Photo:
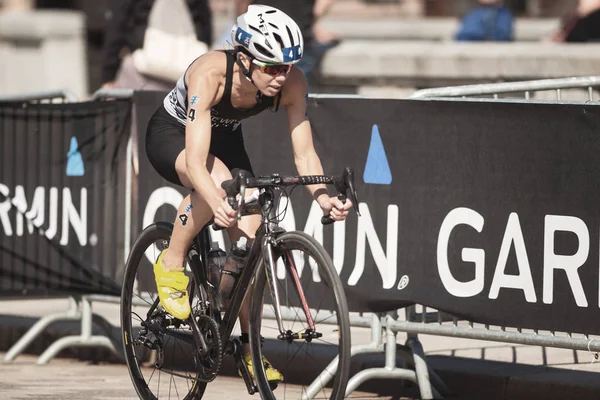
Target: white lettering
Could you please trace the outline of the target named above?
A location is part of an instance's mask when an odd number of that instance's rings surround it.
[[[33,234],[34,228],[39,228],[44,224],[45,210],[45,189],[42,187],[37,187],[34,192],[31,208],[27,211],[28,206],[24,188],[21,186],[16,186],[15,191],[15,195],[11,202],[17,210],[16,217],[16,232],[17,236],[22,236],[24,233],[24,219],[26,220],[29,234]]]
[[[36,187],[31,200],[28,204],[25,188],[19,185],[15,187],[14,196],[10,198],[10,190],[6,185],[0,184],[0,194],[6,198],[0,205],[0,219],[5,235],[12,236],[13,232],[9,215],[11,209],[15,209],[15,234],[22,237],[25,233],[25,221],[27,225],[27,231],[30,235],[37,231],[40,235],[44,235],[50,240],[54,239],[58,232],[59,198],[57,188],[53,187],[48,190],[49,195],[48,208],[48,228],[43,229],[46,219],[46,187]],[[71,226],[76,234],[79,242],[84,247],[87,243],[87,189],[81,189],[80,206],[79,210],[73,205],[70,188],[63,188],[62,217],[60,244],[64,246],[69,243],[69,230]]]
[[[337,272],[340,273],[343,267],[345,252],[345,225],[346,221],[336,222],[333,226],[333,261]],[[322,213],[318,203],[314,202],[311,205],[310,214],[305,225],[304,232],[314,236],[321,244],[323,241],[323,227],[320,221],[320,217]],[[278,214],[281,215],[287,207],[287,209],[282,220],[279,225],[287,231],[292,231],[296,230],[296,221],[293,206],[291,199],[287,198],[279,203],[278,208]],[[304,266],[304,260],[301,252],[295,251],[293,257],[295,264],[300,266],[299,274],[301,277],[301,270]],[[286,275],[285,267],[281,258],[277,262],[277,275],[278,279],[284,279]],[[313,274],[316,275],[316,279],[320,279],[319,275],[315,273],[313,268]]]
[[[56,236],[58,227],[58,188],[52,187],[49,192],[50,197],[49,202],[49,225],[45,232],[46,239],[52,240]]]
[[[304,233],[311,235],[321,244],[323,244],[323,226],[321,222],[321,218],[323,214],[322,210],[316,201],[313,201],[307,219],[304,229]],[[297,252],[295,251],[293,255],[294,261],[295,262],[299,277],[301,277],[305,262],[301,252]],[[321,280],[316,263],[313,258],[309,258],[309,265],[312,271],[313,281],[320,282]]]
[[[24,230],[24,215],[27,210],[27,204],[24,190],[23,186],[19,185],[15,187],[15,194],[12,200],[12,205],[17,209],[16,216],[16,236],[23,236]]]
[[[44,223],[45,219],[45,188],[41,187],[37,187],[35,190],[31,206],[25,216],[27,220],[28,224],[28,230],[30,234],[34,232],[34,227],[40,229]]]
[[[80,201],[80,211],[79,215],[72,201],[71,192],[69,188],[63,188],[62,219],[62,229],[60,243],[63,247],[69,244],[69,223],[75,232],[81,246],[85,246],[87,243],[87,188],[81,188]]]
[[[584,264],[588,257],[590,241],[588,229],[584,221],[576,217],[552,215],[545,216],[544,243],[544,261],[543,302],[546,304],[553,304],[553,281],[555,269],[561,269],[565,271],[575,299],[576,303],[579,307],[587,307],[588,303],[578,273],[578,269]],[[568,256],[555,254],[554,245],[554,237],[556,231],[570,232],[575,233],[579,241],[579,246],[576,253]]]
[[[357,234],[356,259],[354,269],[348,281],[349,285],[353,286],[357,284],[364,271],[366,252],[366,242],[368,241],[370,249],[378,269],[381,275],[384,289],[390,289],[395,285],[397,273],[397,253],[398,231],[398,205],[388,205],[387,232],[387,240],[386,244],[387,254],[385,253],[375,230],[368,205],[360,202],[359,207],[362,216],[358,218]]]
[[[444,286],[449,293],[457,297],[471,297],[477,295],[482,291],[484,286],[485,254],[484,250],[471,248],[463,248],[461,254],[463,262],[471,262],[475,264],[475,278],[468,282],[461,282],[455,279],[450,270],[448,259],[448,245],[451,233],[456,226],[464,224],[473,227],[477,232],[481,233],[484,223],[484,218],[477,212],[468,208],[457,208],[450,211],[442,223],[438,237],[437,254],[438,273]]]
[[[534,303],[537,301],[529,262],[523,235],[520,224],[518,215],[515,213],[511,213],[508,220],[497,263],[489,294],[489,299],[494,299],[498,298],[500,288],[510,288],[523,290],[527,302]],[[519,274],[518,276],[504,274],[512,242],[514,244]]]
[[[13,234],[12,226],[9,218],[8,213],[11,208],[11,204],[9,198],[10,191],[8,187],[0,183],[0,194],[7,199],[0,203],[0,223],[2,224],[4,232],[6,236],[12,236]]]
[[[176,189],[168,187],[161,187],[152,192],[145,207],[142,224],[144,229],[155,221],[155,214],[162,205],[172,205],[176,211],[183,200],[183,196]],[[154,244],[146,250],[145,254],[147,259],[153,264],[156,260],[156,258],[160,251]]]
[[[345,255],[346,225],[346,220],[334,223],[333,257],[333,263],[339,276],[340,272],[341,273],[345,259]]]

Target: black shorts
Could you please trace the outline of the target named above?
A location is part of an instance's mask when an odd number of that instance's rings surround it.
[[[149,122],[146,134],[146,150],[149,161],[162,177],[172,183],[183,186],[176,171],[175,163],[178,156],[185,147],[185,126],[173,118],[161,105],[151,118]],[[236,168],[243,169],[253,173],[249,158],[246,152],[243,139],[241,125],[235,131],[221,131],[212,133],[209,153],[222,161],[230,171]]]

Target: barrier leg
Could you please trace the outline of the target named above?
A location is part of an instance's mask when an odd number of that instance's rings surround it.
[[[12,361],[25,350],[28,345],[51,324],[57,321],[71,321],[80,319],[80,314],[78,300],[72,297],[69,297],[69,309],[65,312],[48,315],[39,319],[8,351],[5,355],[3,359],[4,362]]]
[[[432,388],[429,375],[429,370],[425,358],[422,346],[416,335],[410,334],[409,333],[407,341],[407,346],[411,348],[412,350],[413,357],[418,384],[422,399],[433,399]]]
[[[371,379],[397,379],[408,380],[417,384],[417,376],[415,371],[406,369],[396,368],[396,333],[391,329],[385,328],[386,334],[385,357],[385,367],[381,368],[370,368],[360,372],[350,379],[346,392],[347,397],[363,383]],[[427,399],[425,396],[423,399]]]
[[[380,317],[376,314],[372,314],[371,331],[371,342],[367,344],[352,346],[350,350],[352,357],[359,354],[379,353],[383,351],[383,346],[381,340],[381,333],[382,331]],[[337,356],[324,370],[311,384],[302,395],[302,399],[312,399],[328,384],[335,375],[338,365],[339,359]]]
[[[64,337],[56,341],[40,356],[36,362],[38,364],[46,364],[62,350],[71,347],[84,347],[101,346],[109,349],[118,356],[121,356],[114,342],[106,336],[92,336],[92,309],[90,299],[84,296],[82,300],[81,327],[81,334],[77,336],[70,336]]]

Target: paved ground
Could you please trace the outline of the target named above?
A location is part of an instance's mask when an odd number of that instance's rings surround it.
[[[0,364],[0,399],[5,400],[111,400],[115,399],[126,400],[134,400],[138,399],[125,366],[112,364],[98,365],[67,359],[55,359],[51,364],[40,366],[34,364],[35,358],[31,356],[22,356],[15,362],[11,364]],[[203,399],[210,400],[235,399],[258,399],[259,395],[251,396],[247,394],[245,386],[240,378],[226,377],[219,377],[208,386]],[[350,398],[355,399],[384,399],[373,394],[363,393],[356,393]],[[288,387],[287,398],[299,398],[298,387]],[[177,397],[173,394],[172,398],[177,399],[184,396]]]
[[[600,363],[591,352],[560,349],[426,335],[419,335],[430,366],[435,369],[455,395],[454,400],[484,399],[488,400],[577,399],[600,399]],[[11,364],[0,364],[0,399],[136,399],[125,365],[92,365],[88,362],[56,358],[43,367],[34,365],[36,358],[30,355],[21,355]],[[37,317],[67,309],[67,300],[0,301],[1,313],[19,316]],[[246,393],[243,383],[240,378],[220,377],[207,388],[206,399],[239,398],[251,398]],[[391,394],[397,396],[409,396],[399,380],[371,380],[359,388],[363,393],[353,393],[353,398],[378,398],[374,393],[381,393],[389,399]],[[93,310],[104,317],[114,325],[118,326],[118,304],[94,303]],[[363,357],[353,364],[353,375],[364,368],[383,367],[383,354]],[[352,328],[352,345],[368,344],[371,338],[370,330],[365,328]],[[403,344],[406,340],[406,334],[398,333],[396,343]],[[0,337],[0,342],[14,343],[16,338]],[[79,330],[76,325],[68,330],[74,334]],[[0,322],[11,319],[5,316]],[[400,359],[396,366],[402,367]],[[5,355],[0,352],[0,360]]]

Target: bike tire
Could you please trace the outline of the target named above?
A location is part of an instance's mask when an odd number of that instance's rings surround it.
[[[275,241],[274,248],[278,254],[276,258],[295,250],[299,250],[311,257],[316,264],[321,278],[329,287],[334,299],[335,316],[338,328],[338,338],[337,349],[339,349],[337,370],[333,378],[333,384],[328,389],[329,393],[325,395],[321,394],[317,398],[328,398],[336,400],[344,398],[349,377],[351,357],[350,349],[351,345],[350,323],[347,302],[342,283],[331,258],[321,244],[312,237],[302,232],[293,231],[280,234]],[[277,398],[273,387],[269,384],[262,361],[261,326],[264,299],[269,290],[267,284],[267,277],[264,271],[264,264],[261,258],[254,280],[253,294],[251,300],[249,336],[256,383],[262,398],[266,400],[273,400]],[[282,389],[280,398],[296,397],[296,395],[287,396],[290,391]],[[310,296],[306,295],[306,302],[311,306]],[[313,318],[317,331],[316,321],[317,313]],[[307,346],[315,343],[310,342]]]
[[[139,266],[143,260],[146,250],[157,242],[162,241],[169,242],[174,225],[166,222],[157,222],[144,229],[134,243],[126,264],[121,296],[121,325],[124,337],[123,345],[126,362],[133,384],[141,400],[159,400],[163,398],[160,394],[160,371],[158,379],[158,395],[154,394],[145,378],[135,349],[134,340],[135,335],[132,324],[134,289]],[[202,399],[207,383],[193,379],[183,378],[190,381],[187,385],[187,392],[183,400]],[[164,398],[172,398],[170,386]],[[179,399],[179,392],[185,392],[176,387],[173,391],[177,393]],[[171,385],[170,381],[164,385]],[[196,379],[199,374],[196,370]],[[152,374],[150,381],[154,378]]]

